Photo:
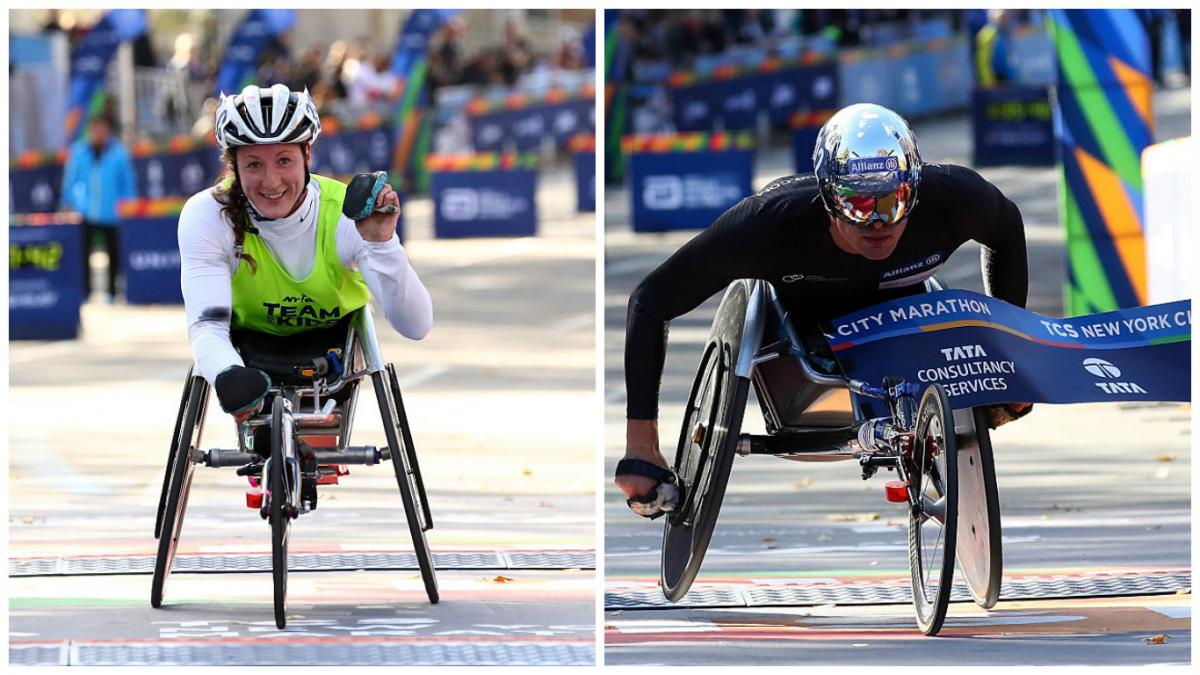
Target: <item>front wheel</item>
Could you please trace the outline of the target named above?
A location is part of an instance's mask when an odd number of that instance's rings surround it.
[[[269,519],[272,536],[272,562],[275,622],[278,628],[283,629],[286,625],[287,561],[288,538],[290,527],[289,506],[290,502],[287,476],[289,458],[283,446],[290,435],[290,429],[285,427],[287,418],[284,408],[284,396],[276,396],[272,407],[271,430],[271,457],[267,480],[269,495]]]
[[[958,469],[957,446],[953,416],[946,391],[939,385],[933,384],[926,389],[919,404],[913,441],[912,469],[908,478],[916,501],[909,508],[908,543],[913,600],[918,626],[925,635],[936,635],[943,625],[952,589],[955,560],[958,496]]]

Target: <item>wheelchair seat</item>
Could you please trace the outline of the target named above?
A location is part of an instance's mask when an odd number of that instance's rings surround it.
[[[265,371],[272,379],[273,385],[301,386],[312,382],[296,373],[296,367],[311,364],[313,360],[324,357],[329,349],[344,349],[351,322],[351,315],[340,320],[337,325],[327,328],[319,328],[293,335],[281,336],[245,329],[231,329],[231,342],[243,359],[247,367],[253,367]]]
[[[755,367],[753,381],[758,400],[769,429],[837,428],[853,424],[854,416],[848,389],[844,387],[813,382],[795,358],[785,356],[760,363]],[[819,328],[816,324],[803,325],[791,322],[813,369],[822,375],[844,376]],[[778,340],[779,327],[778,318],[772,311],[765,315],[764,343],[770,344]]]

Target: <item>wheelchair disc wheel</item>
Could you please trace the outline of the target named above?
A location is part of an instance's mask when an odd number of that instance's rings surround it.
[[[167,459],[165,463],[163,482],[156,514],[154,533],[155,540],[159,538],[161,534],[162,521],[172,474],[173,462],[178,446],[180,429],[183,424],[189,398],[192,387],[194,366],[193,364],[186,375],[174,429],[171,438],[171,442]]]
[[[908,541],[913,600],[918,626],[925,635],[937,635],[944,621],[952,590],[955,556],[958,496],[957,459],[955,429],[952,412],[947,395],[940,385],[932,384],[923,393],[918,408],[913,445],[913,470],[909,476],[920,502],[909,510]]]
[[[749,379],[735,376],[734,369],[741,340],[748,297],[746,285],[736,281],[726,293],[719,308],[688,400],[673,469],[681,481],[682,499],[678,508],[667,515],[663,538],[660,580],[664,596],[673,603],[682,600],[697,576],[712,537],[730,474],[749,389]]]
[[[272,560],[274,613],[277,627],[283,629],[286,625],[286,603],[288,564],[287,553],[291,519],[289,513],[287,461],[284,451],[285,434],[284,411],[284,396],[276,396],[272,407],[271,430],[271,450],[270,467],[267,478],[269,497],[269,519],[272,536]]]
[[[440,599],[433,560],[422,523],[422,511],[417,502],[417,491],[412,470],[409,465],[410,448],[402,444],[396,410],[384,371],[379,371],[371,374],[390,454],[390,459],[394,470],[414,548],[427,596],[431,604],[436,604]]]
[[[173,450],[167,468],[167,484],[158,525],[158,544],[152,581],[151,604],[154,608],[160,607],[164,597],[166,583],[173,565],[196,464],[191,460],[191,451],[201,444],[209,392],[208,384],[202,377],[193,376],[185,387],[187,395],[176,426],[176,433],[172,445]]]
[[[958,499],[956,558],[958,566],[972,599],[984,609],[993,607],[999,599],[1003,565],[1000,512],[993,454],[984,409],[976,408],[954,411],[957,437]]]

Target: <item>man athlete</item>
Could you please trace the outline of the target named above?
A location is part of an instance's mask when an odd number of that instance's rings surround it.
[[[923,291],[923,285],[966,240],[982,243],[981,266],[986,294],[1024,308],[1028,285],[1026,251],[1022,217],[1017,207],[994,186],[970,169],[954,165],[922,164],[913,133],[904,119],[891,110],[875,104],[856,104],[840,110],[820,129],[814,152],[814,174],[783,177],[740,201],[648,275],[632,293],[628,308],[625,360],[627,400],[627,443],[625,457],[618,463],[615,481],[635,513],[653,519],[672,509],[678,500],[676,482],[658,445],[657,401],[665,357],[668,322],[690,311],[737,279],[761,279],[771,283],[791,316],[813,321],[834,318],[877,303]],[[1031,403],[993,405],[987,414],[992,428],[1029,413]]]

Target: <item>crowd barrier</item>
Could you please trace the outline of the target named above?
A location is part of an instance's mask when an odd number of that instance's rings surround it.
[[[569,149],[572,154],[572,160],[575,182],[577,211],[581,213],[588,212],[595,212],[596,182],[595,163],[595,135],[582,134],[573,138],[569,144]]]
[[[629,158],[632,229],[637,232],[660,232],[672,230],[705,228],[722,213],[751,192],[753,172],[753,136],[750,132],[709,134],[697,133],[627,136],[622,141],[623,150]]]
[[[430,175],[430,193],[434,207],[434,234],[439,238],[533,236],[537,234],[537,206],[536,202],[537,154],[497,153],[478,153],[469,155],[430,155],[425,162]]]
[[[74,339],[79,335],[80,309],[83,298],[82,228],[79,215],[72,213],[44,213],[10,216],[9,241],[10,262],[9,271],[9,335],[12,340],[49,340]]]

